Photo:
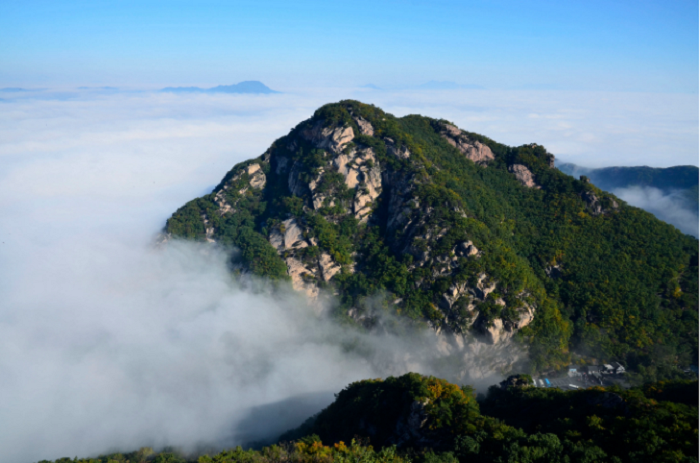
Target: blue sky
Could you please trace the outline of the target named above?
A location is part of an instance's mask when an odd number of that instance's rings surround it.
[[[698,2],[685,0],[663,1],[560,1],[538,0],[529,2],[506,0],[478,1],[370,1],[336,2],[303,0],[290,1],[67,1],[5,0],[0,3],[0,86],[114,85],[119,86],[212,85],[255,79],[281,89],[297,86],[341,86],[371,83],[385,87],[413,86],[434,79],[494,88],[517,88],[698,93]]]

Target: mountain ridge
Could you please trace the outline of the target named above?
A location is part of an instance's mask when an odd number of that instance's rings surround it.
[[[229,85],[221,85],[205,89],[206,88],[194,87],[167,87],[160,90],[161,92],[176,93],[240,93],[263,94],[268,94],[281,93],[271,89],[261,82],[257,81],[244,81],[237,84]]]

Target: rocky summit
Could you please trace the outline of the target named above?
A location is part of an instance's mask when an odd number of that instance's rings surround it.
[[[632,368],[677,368],[697,358],[698,293],[697,288],[698,240],[597,188],[587,178],[575,179],[554,168],[554,156],[538,143],[511,148],[481,135],[463,130],[451,122],[413,115],[397,118],[375,107],[351,100],[322,106],[314,115],[274,142],[262,156],[236,165],[210,194],[187,203],[167,221],[165,236],[217,243],[231,252],[231,270],[237,274],[250,274],[278,281],[287,281],[319,307],[331,307],[332,315],[354,325],[373,326],[385,312],[431,327],[457,348],[468,344],[515,345],[527,352],[537,369],[560,368],[576,358],[615,359]],[[320,304],[325,297],[333,298],[335,304]]]

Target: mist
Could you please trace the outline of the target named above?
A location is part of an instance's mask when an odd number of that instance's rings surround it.
[[[360,334],[343,329],[315,314],[299,296],[283,289],[270,292],[262,281],[233,282],[226,268],[227,250],[201,244],[174,242],[163,248],[153,247],[154,239],[171,213],[190,199],[209,192],[234,164],[258,155],[322,104],[350,97],[375,104],[398,115],[418,113],[451,119],[461,126],[513,145],[535,141],[577,153],[585,143],[603,143],[621,130],[616,126],[595,140],[586,137],[594,127],[592,117],[559,109],[552,93],[496,95],[486,92],[439,93],[394,94],[331,89],[269,96],[230,95],[98,94],[37,98],[20,97],[0,102],[0,279],[0,395],[0,461],[26,462],[170,445],[192,448],[202,445],[233,445],[272,437],[321,409],[333,399],[333,394],[355,380],[414,371],[446,377],[457,376],[455,366],[445,361],[445,345],[430,332],[416,332],[409,342],[381,332]],[[661,130],[651,142],[648,132],[641,136],[649,146],[663,145],[673,134]],[[486,365],[497,354],[483,345],[472,354]],[[614,118],[637,107],[622,97]],[[574,131],[566,118],[585,119],[584,130]],[[571,108],[586,99],[568,99]],[[673,110],[676,102],[653,113]],[[499,379],[485,378],[483,386]]]
[[[84,238],[65,240],[36,256],[37,260],[14,262],[0,328],[2,416],[3,432],[0,438],[0,460],[20,462],[154,446],[174,445],[189,450],[201,445],[222,446],[273,438],[329,404],[335,393],[352,381],[413,371],[432,372],[429,363],[422,363],[422,357],[440,354],[425,332],[424,342],[414,339],[411,345],[391,336],[354,333],[316,316],[300,296],[284,290],[272,293],[253,281],[244,289],[230,278],[223,250],[200,244],[175,242],[162,249],[94,238],[89,243]],[[254,408],[267,405],[271,410],[256,417]]]
[[[652,214],[659,219],[673,225],[683,233],[692,235],[697,238],[699,235],[699,218],[698,211],[692,209],[692,205],[681,191],[666,191],[652,187],[631,187],[627,188],[619,188],[612,191],[615,195],[632,205],[643,209]]]

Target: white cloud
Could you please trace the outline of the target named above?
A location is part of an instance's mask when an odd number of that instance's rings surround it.
[[[698,211],[693,212],[690,208],[687,200],[680,191],[665,192],[659,189],[651,187],[631,187],[612,190],[615,195],[632,205],[645,210],[653,214],[659,219],[673,225],[684,233],[698,237],[699,232]]]

